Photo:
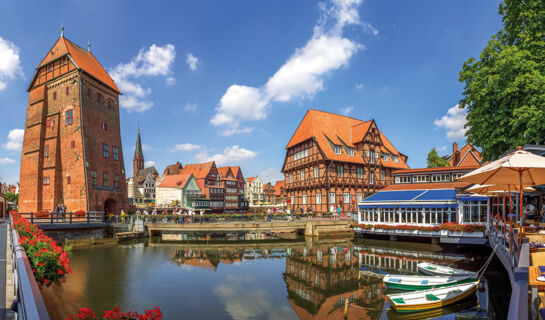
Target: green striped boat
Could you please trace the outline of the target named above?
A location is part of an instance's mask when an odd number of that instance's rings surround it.
[[[424,276],[402,275],[392,275],[388,274],[383,278],[383,282],[386,284],[387,288],[413,291],[420,290],[425,290],[454,285],[466,283],[474,281],[470,275],[452,276]]]

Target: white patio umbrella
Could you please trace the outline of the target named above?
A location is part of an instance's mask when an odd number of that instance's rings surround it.
[[[511,184],[513,185],[501,185],[497,184],[493,185],[484,185],[476,184],[465,190],[472,193],[481,194],[492,194],[514,192],[518,192],[520,189],[519,185]],[[533,192],[537,190],[529,186],[528,187],[523,188],[523,192]]]
[[[462,181],[484,185],[518,185],[519,190],[529,186],[545,184],[545,157],[539,156],[529,152],[524,151],[520,150],[511,153],[506,156],[494,161],[459,178],[458,181]],[[522,219],[522,198],[523,192],[520,192],[519,214]],[[519,236],[519,245],[522,240]]]

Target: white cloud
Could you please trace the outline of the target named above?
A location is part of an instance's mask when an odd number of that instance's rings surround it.
[[[221,133],[228,133],[232,134],[249,131],[238,129],[242,121],[255,120],[261,120],[267,117],[272,101],[285,102],[295,99],[311,98],[318,92],[324,89],[324,80],[331,72],[346,66],[353,55],[364,48],[362,45],[344,37],[342,33],[345,26],[354,24],[363,26],[367,29],[373,29],[372,33],[376,34],[375,30],[372,26],[361,21],[357,9],[362,0],[337,0],[330,3],[320,3],[322,15],[315,27],[311,38],[303,47],[296,49],[294,54],[274,73],[262,87],[252,87],[234,84],[229,87],[221,99],[215,114],[211,120],[212,125],[229,127]]]
[[[13,43],[0,37],[0,91],[7,87],[7,81],[19,77],[23,78],[24,77],[21,65],[20,64],[19,48]]]
[[[364,88],[364,84],[362,83],[356,83],[355,85],[355,89],[358,90],[362,90]]]
[[[225,148],[223,153],[217,153],[213,155],[209,155],[208,150],[204,149],[196,155],[195,160],[202,162],[211,161],[215,161],[217,165],[233,164],[239,162],[249,160],[255,158],[258,154],[258,152],[252,151],[241,147],[237,145],[233,145]]]
[[[278,170],[274,168],[268,168],[268,169],[261,171],[258,175],[263,183],[266,183],[271,182],[273,186],[274,185],[276,181],[283,180],[285,178],[283,174]]]
[[[348,106],[346,107],[345,107],[341,109],[341,113],[346,116],[350,115],[354,109],[354,107],[352,106]]]
[[[256,281],[250,278],[228,275],[220,284],[212,290],[220,299],[224,305],[224,308],[231,318],[238,320],[247,320],[251,319],[262,318],[274,310],[271,301],[270,292],[258,287]]]
[[[0,158],[0,164],[10,164],[15,162],[14,160],[6,157],[4,158]]]
[[[249,133],[251,132],[256,128],[252,127],[242,127],[244,128],[232,127],[234,128],[230,128],[220,131],[219,133],[224,136],[228,136],[236,134]]]
[[[186,143],[182,144],[178,144],[173,147],[170,151],[172,152],[177,151],[188,151],[197,150],[201,148],[201,146],[199,145],[189,143]]]
[[[22,129],[14,129],[9,131],[8,135],[8,139],[6,144],[4,144],[4,147],[9,150],[18,151],[20,151],[22,148],[23,139],[24,135],[24,130]]]
[[[189,52],[186,56],[186,64],[189,66],[190,70],[194,71],[197,69],[197,65],[199,61],[199,59],[192,54],[190,53]]]
[[[167,85],[174,85],[175,79],[171,76],[176,54],[174,45],[170,44],[159,46],[153,44],[148,48],[141,49],[137,56],[127,63],[118,65],[110,71],[110,74],[123,94],[120,98],[120,105],[131,113],[132,111],[141,112],[147,110],[153,106],[153,102],[148,97],[152,90],[149,88],[143,88],[138,81],[143,77],[148,77],[165,76]]]
[[[142,144],[142,148],[145,152],[146,151],[152,150],[152,147],[150,145],[146,144]]]
[[[184,111],[186,112],[195,114],[199,112],[198,105],[196,103],[192,103],[188,102],[184,107]]]
[[[146,168],[151,167],[156,165],[156,162],[154,161],[148,160],[150,161],[146,161],[144,164],[145,169]]]
[[[446,115],[434,121],[435,126],[445,129],[447,132],[447,138],[451,140],[455,140],[464,139],[467,129],[464,127],[467,121],[466,117],[467,109],[465,108],[460,108],[458,104],[449,109]]]
[[[171,86],[175,84],[175,78],[173,77],[168,77],[166,80],[166,84],[167,86]]]
[[[437,151],[445,151],[447,148],[447,146],[444,146],[436,148]]]

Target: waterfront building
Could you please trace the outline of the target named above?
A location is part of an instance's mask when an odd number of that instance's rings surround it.
[[[268,204],[272,204],[274,203],[275,191],[274,187],[270,182],[263,185],[263,190],[264,202]]]
[[[8,184],[4,183],[0,183],[0,193],[5,194],[9,192],[10,192],[10,190]]]
[[[400,169],[409,169],[406,163],[407,156],[399,152],[380,130],[374,120],[364,121],[340,115],[317,110],[309,109],[290,140],[286,147],[286,155],[282,169],[285,176],[285,187],[288,199],[287,203],[292,209],[309,208],[319,212],[328,212],[331,206],[340,207],[343,212],[357,212],[356,202],[393,183],[393,172]]]
[[[248,210],[249,204],[247,200],[246,202],[245,195],[245,181],[241,168],[238,166],[231,166],[230,169],[234,176],[237,181],[238,197],[238,211],[241,212],[245,212]]]
[[[218,172],[216,165],[214,161],[195,164],[187,164],[182,170],[182,174],[192,174],[196,180],[201,191],[209,201],[209,206],[212,211],[217,213],[224,212],[224,188],[220,186]]]
[[[63,203],[69,211],[83,210],[88,211],[105,211],[115,213],[128,207],[124,165],[120,131],[119,108],[119,97],[120,91],[112,79],[91,52],[90,47],[86,50],[74,44],[62,34],[37,67],[27,90],[29,94],[21,159],[19,210],[23,212],[34,212],[38,210],[53,211],[58,203]]]
[[[185,174],[182,173],[178,174],[164,176],[156,189],[156,202],[158,207],[181,207],[194,210],[205,209],[209,209],[210,202],[202,192],[196,180],[192,174]]]
[[[239,196],[238,181],[235,177],[230,167],[218,167],[219,184],[224,190],[224,213],[233,213],[239,211]]]
[[[181,173],[183,168],[182,164],[179,162],[174,163],[176,164],[169,165],[166,167],[163,173],[163,177],[170,175],[177,175]]]
[[[280,206],[284,207],[287,206],[287,198],[284,183],[286,182],[284,180],[276,181],[276,182],[274,186],[274,193],[273,204],[276,206]]]
[[[245,198],[248,202],[250,207],[257,205],[260,203],[264,202],[263,185],[261,179],[257,176],[255,177],[250,177],[245,180]]]
[[[462,148],[458,149],[458,144],[454,141],[453,146],[452,153],[443,157],[443,159],[448,160],[450,167],[463,166],[471,166],[480,165],[484,162],[481,154],[479,150],[472,145],[467,142]]]
[[[359,211],[358,222],[364,224],[395,224],[432,225],[438,225],[449,222],[456,222],[462,224],[476,224],[488,226],[488,197],[480,195],[471,194],[464,191],[472,184],[465,182],[455,181],[460,177],[480,167],[482,165],[451,167],[411,169],[395,171],[393,175],[395,183],[364,199],[359,202]]]
[[[142,147],[140,132],[139,127],[137,130],[137,136],[133,161],[133,176],[127,179],[128,199],[130,204],[140,206],[140,207],[149,205],[155,203],[156,194],[156,190],[155,190],[159,176],[158,172],[154,166],[144,168],[144,157]]]

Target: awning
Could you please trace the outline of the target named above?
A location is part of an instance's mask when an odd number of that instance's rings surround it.
[[[400,208],[422,208],[423,205],[399,205]]]
[[[428,204],[423,206],[425,207],[423,208],[454,208],[457,206],[454,204]]]
[[[363,200],[363,202],[372,201],[408,201],[414,199],[426,191],[427,190],[404,190],[400,191],[380,191],[367,198]]]
[[[358,207],[363,208],[377,208],[377,205],[361,205]]]
[[[395,208],[393,209],[400,207],[397,205],[378,205],[379,208]]]
[[[462,196],[458,197],[458,200],[467,201],[487,201],[488,199],[488,197],[480,196]]]
[[[416,200],[430,201],[431,200],[456,200],[456,191],[453,189],[443,189],[439,190],[428,190],[424,193],[419,196]]]

